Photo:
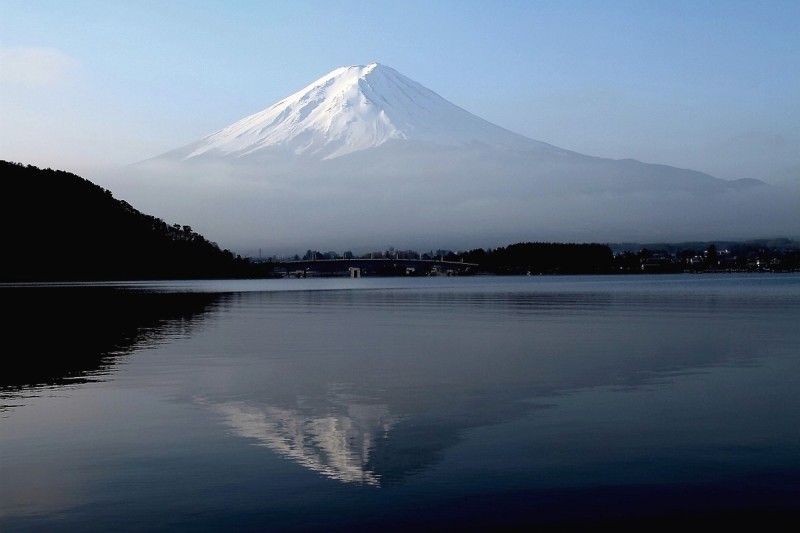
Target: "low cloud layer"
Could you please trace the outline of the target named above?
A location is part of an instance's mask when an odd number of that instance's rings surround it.
[[[791,182],[783,186],[762,185],[736,190],[694,192],[685,190],[639,189],[615,189],[607,187],[566,187],[540,178],[523,181],[477,173],[400,168],[378,175],[367,171],[347,174],[332,170],[324,174],[311,170],[239,167],[222,163],[190,166],[167,162],[153,162],[98,176],[95,181],[136,208],[171,223],[187,224],[219,245],[246,255],[296,253],[309,249],[366,251],[390,247],[424,250],[440,248],[463,249],[494,247],[521,241],[604,242],[636,241],[641,242],[785,237],[800,238],[800,189]]]

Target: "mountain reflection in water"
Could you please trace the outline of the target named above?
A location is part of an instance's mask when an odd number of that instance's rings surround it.
[[[239,290],[203,292],[187,283],[185,290],[108,287],[53,288],[17,293],[20,313],[4,336],[6,351],[23,338],[30,341],[15,352],[15,359],[32,358],[27,374],[3,374],[2,403],[27,406],[4,411],[0,420],[0,478],[15,481],[0,485],[0,529],[89,531],[178,529],[307,531],[457,529],[563,525],[652,524],[656,520],[708,519],[711,524],[796,514],[800,469],[800,407],[798,403],[800,280],[797,276],[554,277],[386,280],[278,280],[239,282]],[[36,395],[37,386],[47,384],[59,393]],[[74,380],[103,382],[72,387]]]
[[[755,316],[782,310],[792,303],[782,298],[751,300],[741,294],[588,292],[475,292],[412,291],[312,292],[289,294],[252,293],[237,295],[233,311],[257,318],[258,333],[237,329],[237,350],[260,355],[257,363],[227,370],[226,389],[204,395],[197,402],[219,415],[232,432],[328,478],[343,482],[377,486],[395,484],[436,464],[471,429],[502,424],[548,406],[556,396],[573,391],[611,387],[633,390],[707,368],[754,365],[760,357],[771,355],[768,336],[753,336],[747,326]]]
[[[371,466],[370,455],[376,446],[377,441],[388,438],[388,432],[397,420],[389,412],[387,406],[358,404],[343,405],[344,411],[325,414],[306,414],[297,409],[293,410],[265,405],[260,406],[237,402],[207,405],[214,411],[220,414],[237,435],[251,439],[277,453],[329,478],[344,482],[380,486],[380,475]],[[197,403],[204,404],[208,403],[201,399]]]

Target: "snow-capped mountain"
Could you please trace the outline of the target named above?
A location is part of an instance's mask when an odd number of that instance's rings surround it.
[[[117,190],[129,189],[125,197],[163,217],[190,221],[200,231],[239,249],[258,249],[253,242],[273,246],[355,246],[379,243],[408,246],[498,244],[531,239],[582,241],[641,241],[757,237],[787,234],[786,228],[797,227],[796,200],[756,180],[725,181],[701,172],[628,159],[618,160],[584,155],[513,133],[479,118],[387,66],[372,64],[339,68],[275,104],[188,145],[134,166],[135,180],[124,181]]]
[[[461,147],[480,145],[509,149],[557,149],[498,127],[451,103],[429,89],[386,66],[374,63],[366,66],[349,66],[336,69],[302,89],[264,110],[247,117],[206,137],[194,145],[184,159],[189,159],[206,154],[243,157],[271,148],[318,159],[330,159],[380,146],[392,140],[417,141],[439,145]]]
[[[174,162],[248,165],[252,174],[268,180],[278,174],[285,177],[296,174],[303,180],[315,177],[327,181],[343,176],[368,175],[370,180],[390,179],[401,174],[404,179],[423,181],[431,177],[453,178],[489,184],[501,177],[505,192],[523,192],[671,191],[708,192],[742,188],[759,183],[754,180],[724,181],[699,172],[630,160],[614,160],[583,155],[508,131],[470,113],[389,67],[375,63],[367,65],[340,67],[273,105],[188,145],[163,155],[159,159]]]

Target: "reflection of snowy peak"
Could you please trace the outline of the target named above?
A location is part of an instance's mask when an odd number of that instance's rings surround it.
[[[276,148],[317,159],[329,159],[379,146],[391,140],[423,141],[448,146],[485,145],[498,148],[554,148],[500,128],[456,106],[420,84],[385,66],[374,63],[366,66],[352,66],[338,68],[299,91],[264,110],[241,120],[195,143],[186,159],[217,151],[221,155],[237,157],[246,156],[266,148]]]
[[[211,404],[203,400],[197,400],[224,416],[227,424],[240,436],[253,439],[258,443],[324,476],[344,482],[380,486],[380,475],[369,468],[370,456],[376,441],[384,438],[396,420],[385,406],[352,404],[347,406],[344,413],[307,415],[296,409],[288,409],[263,405],[259,406],[249,405],[234,402]]]

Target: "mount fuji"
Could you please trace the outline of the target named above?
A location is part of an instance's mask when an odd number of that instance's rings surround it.
[[[338,68],[284,99],[192,143],[136,165],[137,171],[157,177],[158,211],[169,210],[190,221],[194,215],[210,224],[205,233],[252,250],[256,243],[330,246],[410,245],[441,244],[475,246],[482,244],[498,245],[510,240],[685,240],[761,236],[783,231],[798,221],[793,209],[771,200],[770,187],[755,179],[725,181],[701,172],[627,159],[617,160],[580,154],[508,131],[466,111],[390,67],[375,63]],[[170,196],[168,182],[180,187],[180,192]],[[213,227],[208,213],[216,213]]]
[[[260,155],[270,151],[323,160],[372,149],[394,141],[409,141],[441,146],[468,148],[479,146],[517,150],[560,150],[547,144],[532,140],[494,125],[456,106],[429,89],[386,66],[374,63],[369,65],[338,68],[299,91],[264,110],[245,118],[174,153],[185,159],[207,156],[233,158],[244,158]]]
[[[242,119],[193,143],[163,155],[160,159],[193,163],[222,161],[259,167],[268,174],[289,165],[306,175],[319,173],[331,175],[369,172],[372,179],[381,179],[401,168],[406,178],[442,177],[441,170],[467,177],[480,170],[487,181],[503,175],[506,185],[514,181],[516,187],[528,185],[548,190],[557,189],[567,192],[593,191],[682,190],[694,192],[716,192],[761,184],[756,180],[724,181],[699,172],[660,165],[651,165],[632,160],[613,160],[583,155],[513,133],[476,116],[446,100],[431,90],[386,66],[375,63],[364,66],[340,67],[266,109]]]

